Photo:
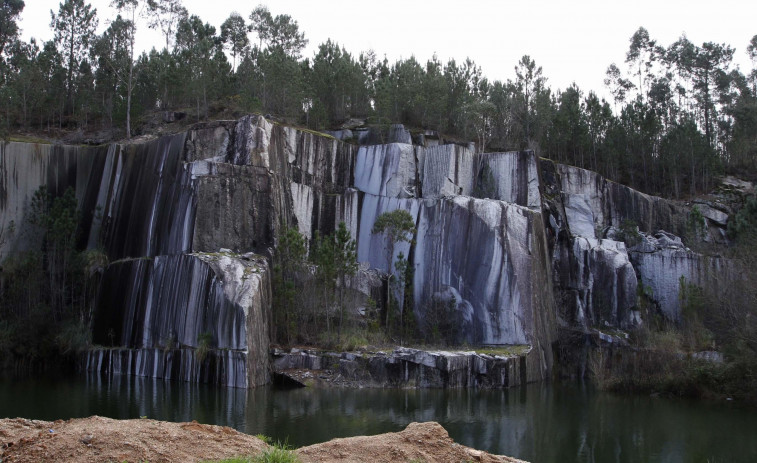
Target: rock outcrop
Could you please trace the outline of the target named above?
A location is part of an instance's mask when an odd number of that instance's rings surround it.
[[[553,238],[553,263],[557,296],[562,317],[567,323],[585,327],[602,326],[626,329],[643,322],[637,309],[637,294],[642,292],[656,304],[662,315],[673,321],[680,321],[681,280],[691,284],[714,287],[731,278],[726,271],[731,266],[725,259],[700,255],[685,247],[679,236],[690,235],[693,207],[661,198],[647,195],[605,179],[595,172],[542,160],[542,187],[545,194],[545,212],[549,217],[550,234]],[[727,217],[704,208],[701,240],[720,242],[723,238]]]
[[[679,319],[679,279],[702,285],[729,267],[724,259],[698,256],[674,238],[685,233],[691,217],[689,206],[633,191],[589,171],[541,160],[531,151],[476,154],[470,145],[446,144],[436,132],[412,134],[402,126],[365,130],[352,126],[333,137],[285,127],[254,115],[237,120],[198,124],[185,133],[138,144],[86,148],[16,143],[0,144],[0,225],[5,243],[0,250],[0,262],[14,252],[39,246],[41,240],[27,221],[34,192],[43,185],[55,195],[73,187],[82,215],[80,246],[102,247],[111,262],[103,276],[94,319],[94,341],[105,347],[89,353],[87,368],[219,383],[245,387],[267,382],[271,300],[269,267],[262,255],[270,256],[283,229],[294,226],[307,238],[330,234],[343,221],[357,243],[358,260],[381,272],[395,272],[393,263],[401,252],[412,267],[413,312],[420,330],[434,331],[443,317],[455,341],[473,344],[529,345],[529,354],[523,357],[528,382],[550,377],[558,326],[629,328],[643,322],[636,306],[640,283],[668,319]],[[409,212],[418,229],[412,242],[400,242],[389,257],[385,237],[371,232],[379,214],[400,209]],[[697,204],[708,239],[722,240],[728,213],[708,203]],[[375,274],[352,283],[366,298],[377,279]],[[645,238],[628,250],[629,236]],[[357,146],[336,138],[358,140]]]
[[[270,277],[266,260],[253,255],[239,256],[228,254],[184,254],[128,260],[110,264],[103,277],[94,315],[93,342],[98,345],[113,347],[91,350],[86,361],[86,369],[103,372],[128,373],[146,376],[189,381],[211,382],[238,387],[245,387],[265,384],[270,380],[267,365],[269,338]],[[210,362],[203,361],[207,354]]]
[[[389,352],[344,352],[340,353],[295,349],[284,351],[277,349],[273,351],[273,369],[276,374],[284,375],[303,384],[321,382],[327,385],[369,387],[476,388],[506,388],[525,384],[531,380],[529,374],[541,380],[541,369],[538,361],[528,361],[537,352],[527,346],[514,346],[511,352],[477,353],[473,351],[432,351],[407,348],[398,348]]]
[[[640,242],[631,249],[631,259],[639,275],[640,282],[649,296],[656,302],[664,315],[670,320],[679,321],[681,317],[681,300],[687,285],[706,287],[715,294],[720,294],[735,277],[731,262],[719,256],[705,256],[687,249],[678,237],[659,231],[655,236],[643,235]]]

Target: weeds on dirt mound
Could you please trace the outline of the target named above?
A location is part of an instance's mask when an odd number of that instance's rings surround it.
[[[297,456],[289,447],[287,444],[275,443],[268,449],[256,456],[246,457],[236,457],[228,459],[209,461],[203,463],[301,463],[300,459]],[[260,439],[266,441],[269,439]]]
[[[288,448],[288,446],[280,444],[276,444],[251,460],[250,463],[300,463],[300,460],[294,452]]]

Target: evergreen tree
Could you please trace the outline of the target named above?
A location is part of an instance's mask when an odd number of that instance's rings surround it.
[[[7,46],[11,44],[16,40],[18,33],[18,28],[17,21],[21,12],[23,11],[25,4],[23,0],[0,0],[0,59],[2,59]]]
[[[233,59],[232,66],[232,70],[236,69],[236,60],[249,45],[249,40],[247,36],[247,25],[241,15],[236,12],[232,12],[228,18],[224,22],[221,26],[221,39],[225,45],[232,54]]]
[[[179,22],[189,16],[186,8],[182,6],[181,0],[147,0],[149,12],[148,19],[149,19],[148,26],[154,29],[160,29],[165,37],[165,49],[171,52],[171,42],[175,40]]]
[[[393,261],[395,246],[401,242],[410,242],[416,230],[414,221],[412,216],[409,212],[399,209],[393,211],[380,214],[376,219],[372,228],[372,234],[381,234],[384,236],[387,259],[387,273],[386,277],[387,289],[387,303],[385,317],[385,325],[388,333],[390,332],[391,294],[390,284],[393,279],[395,266]],[[404,286],[400,290],[402,295],[404,291]],[[404,278],[404,271],[400,277]]]
[[[66,67],[66,89],[67,103],[69,111],[73,110],[74,94],[76,90],[75,83],[78,79],[78,72],[81,63],[85,58],[91,43],[95,36],[95,32],[98,22],[95,9],[83,0],[65,0],[60,6],[57,16],[51,11],[51,21],[50,25],[54,33],[54,42],[60,46],[59,50]]]

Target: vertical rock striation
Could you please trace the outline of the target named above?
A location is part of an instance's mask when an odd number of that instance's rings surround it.
[[[100,238],[111,260],[132,257],[168,255],[191,251],[196,205],[195,193],[190,174],[182,162],[186,134],[181,134],[162,138],[142,144],[121,146],[117,151],[107,176],[108,188],[101,184],[97,205],[102,214],[103,221]]]
[[[270,285],[266,261],[252,256],[243,256],[196,254],[184,254],[122,261],[110,265],[103,276],[94,316],[93,342],[98,345],[120,347],[125,351],[132,349],[140,352],[125,357],[141,363],[146,355],[161,358],[153,360],[153,366],[170,364],[170,360],[179,355],[184,359],[197,358],[197,351],[212,351],[217,359],[234,359],[242,365],[226,369],[223,384],[245,387],[265,384],[268,380],[267,368],[248,368],[247,363],[266,365],[269,327]],[[197,369],[183,369],[188,376],[182,378],[173,373],[173,378],[191,381],[203,365],[198,365]],[[118,369],[143,370],[122,360],[126,354],[122,354]],[[176,354],[177,348],[196,352],[188,357],[186,353]],[[229,351],[237,352],[231,357],[220,354]]]
[[[631,249],[631,259],[639,274],[640,281],[645,291],[658,305],[663,314],[670,320],[681,321],[681,301],[684,294],[682,285],[688,284],[706,288],[716,294],[724,292],[729,281],[733,281],[737,276],[733,274],[733,266],[728,260],[718,256],[704,256],[685,248],[679,238],[659,232],[654,236],[644,236],[641,242]]]
[[[520,383],[550,377],[557,323],[585,329],[604,326],[626,329],[640,322],[636,306],[638,279],[668,319],[680,318],[679,280],[711,286],[715,274],[730,275],[725,259],[701,257],[674,239],[686,231],[690,211],[685,205],[646,195],[607,180],[593,172],[538,159],[532,151],[476,154],[471,146],[444,143],[440,135],[429,131],[412,136],[402,125],[350,133],[360,146],[344,143],[335,138],[275,124],[255,114],[237,120],[197,124],[187,132],[139,144],[87,148],[16,143],[0,144],[0,228],[3,232],[0,263],[15,252],[38,247],[42,239],[28,223],[32,197],[42,185],[55,195],[73,187],[82,213],[80,246],[103,247],[112,262],[102,279],[94,321],[94,341],[105,347],[91,351],[85,362],[90,369],[249,387],[267,382],[271,300],[268,264],[252,252],[270,257],[284,228],[295,227],[306,237],[331,234],[342,220],[357,242],[358,260],[381,272],[394,272],[393,263],[402,252],[412,268],[412,310],[422,331],[438,327],[441,314],[460,343],[530,345],[518,369]],[[406,210],[418,228],[412,242],[400,242],[389,257],[385,237],[371,232],[378,215],[395,210]],[[698,206],[712,238],[721,241],[728,214],[703,203]],[[623,240],[636,226],[645,237],[628,251]]]

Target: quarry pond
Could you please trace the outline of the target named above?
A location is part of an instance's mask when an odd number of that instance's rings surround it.
[[[263,434],[293,446],[302,446],[335,438],[398,431],[413,421],[439,421],[456,442],[479,449],[536,462],[718,462],[755,461],[757,457],[757,419],[753,410],[733,403],[696,402],[658,397],[615,395],[572,384],[538,384],[504,390],[424,389],[321,389],[313,388],[282,390],[265,387],[248,390],[116,375],[110,376],[91,375],[69,377],[0,379],[0,416],[52,420],[97,415],[121,419],[142,417],[170,421],[192,421],[229,426],[248,434]]]

